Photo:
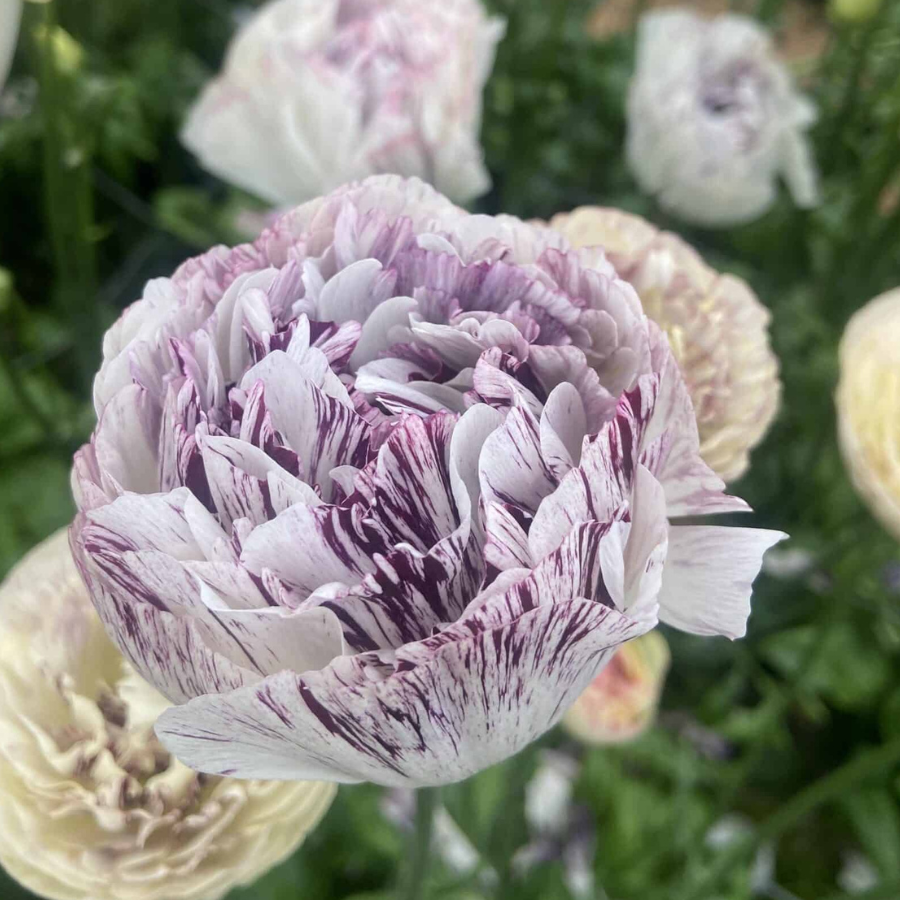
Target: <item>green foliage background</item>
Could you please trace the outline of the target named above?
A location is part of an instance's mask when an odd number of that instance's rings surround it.
[[[825,201],[815,212],[799,212],[785,198],[760,221],[739,229],[709,233],[672,222],[638,192],[623,163],[624,99],[633,59],[632,33],[594,42],[582,27],[591,4],[578,0],[492,0],[510,24],[486,93],[483,139],[496,186],[477,208],[541,218],[588,203],[621,206],[679,232],[719,268],[745,276],[773,313],[773,340],[782,364],[784,409],[736,491],[754,504],[756,524],[784,529],[813,560],[810,570],[791,579],[759,578],[749,636],[737,644],[668,633],[674,657],[658,726],[633,745],[599,750],[572,749],[584,761],[574,800],[596,835],[597,897],[624,900],[747,900],[752,896],[809,900],[844,898],[838,879],[844,860],[861,853],[872,865],[878,881],[860,898],[900,898],[900,549],[870,517],[850,487],[836,447],[832,398],[837,376],[836,343],[850,314],[876,293],[900,284],[900,213],[878,207],[900,164],[900,4],[885,1],[874,23],[833,28],[826,53],[801,73],[821,110],[815,136]],[[0,129],[0,268],[0,421],[0,572],[71,516],[68,460],[92,427],[89,387],[104,329],[151,277],[168,274],[185,258],[218,241],[234,242],[233,213],[254,203],[203,173],[176,139],[184,109],[220,62],[239,4],[221,0],[58,0],[46,6],[29,4]],[[327,820],[294,858],[233,900],[388,898],[404,856],[404,836],[382,816],[379,789],[345,787]],[[509,853],[527,840],[521,789],[535,765],[537,748],[446,793],[447,806],[502,879],[493,896],[567,900],[561,863],[550,861],[522,880],[507,870]],[[435,896],[452,900],[492,896],[476,878],[462,884],[437,867]],[[753,895],[751,865],[761,848],[775,848],[775,886]],[[726,814],[743,816],[748,830],[724,848],[711,846],[706,835]],[[73,42],[57,46],[50,67],[39,29],[56,15]],[[768,0],[756,10],[778,29],[784,4]],[[30,896],[0,875],[0,896],[14,900]],[[557,733],[541,744],[565,744]]]

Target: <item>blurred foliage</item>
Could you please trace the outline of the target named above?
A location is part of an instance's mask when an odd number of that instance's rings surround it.
[[[815,212],[797,212],[786,199],[753,225],[718,233],[680,226],[640,195],[623,162],[624,108],[633,55],[633,32],[594,41],[583,26],[594,4],[585,0],[490,0],[509,24],[485,98],[483,141],[495,187],[478,208],[540,218],[583,204],[620,205],[680,233],[718,267],[748,279],[773,313],[772,333],[784,380],[783,412],[736,490],[756,507],[755,523],[784,529],[809,557],[803,571],[758,579],[748,639],[734,643],[669,634],[674,661],[658,727],[630,746],[587,751],[565,745],[584,761],[573,798],[596,833],[596,897],[624,900],[747,900],[758,897],[838,900],[849,895],[841,874],[847,860],[863,858],[879,884],[861,897],[900,897],[900,773],[881,752],[900,736],[900,550],[866,513],[843,471],[833,429],[839,332],[852,312],[876,293],[900,283],[900,4],[885,2],[872,20],[832,26],[826,55],[801,66],[820,111],[815,137],[825,200]],[[5,435],[0,450],[0,571],[5,571],[27,548],[69,520],[68,460],[93,425],[87,379],[98,358],[101,329],[135,298],[148,278],[170,273],[184,258],[217,241],[238,241],[239,212],[259,213],[259,205],[202,172],[176,137],[184,109],[219,63],[243,4],[226,0],[70,0],[45,7],[29,3],[16,63],[0,105],[0,407]],[[390,896],[404,848],[402,832],[384,817],[381,790],[350,786],[296,856],[232,900],[381,900]],[[522,792],[537,762],[536,749],[443,793],[447,808],[483,859],[480,870],[464,879],[436,866],[435,897],[569,900],[561,861],[550,859],[521,879],[508,860],[528,839]],[[41,67],[37,35],[53,26],[71,42],[49,70]],[[53,135],[67,147],[69,166],[51,165],[44,148]],[[775,29],[782,27],[784,2],[769,0],[758,7]],[[30,896],[0,876],[0,896],[13,900]],[[565,743],[552,734],[541,745]]]

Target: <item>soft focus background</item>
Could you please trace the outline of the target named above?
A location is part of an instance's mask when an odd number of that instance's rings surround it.
[[[775,0],[730,5],[761,17],[775,32],[783,55],[821,113],[812,134],[822,179],[822,204],[813,211],[797,210],[786,196],[754,224],[715,232],[689,228],[665,216],[638,190],[624,162],[625,96],[633,65],[634,23],[645,4],[613,0],[493,0],[486,5],[509,20],[486,93],[482,139],[495,186],[474,208],[543,219],[586,203],[622,207],[684,236],[714,267],[746,278],[774,315],[771,330],[784,381],[783,409],[735,490],[755,507],[755,524],[791,533],[757,582],[748,638],[735,643],[666,632],[673,657],[656,725],[633,743],[589,750],[558,731],[522,756],[444,794],[460,832],[450,835],[480,849],[481,863],[454,871],[453,859],[437,865],[437,897],[600,898],[632,900],[900,898],[900,770],[891,765],[900,731],[900,549],[857,499],[837,451],[834,409],[838,340],[849,316],[872,296],[900,284],[900,4],[885,1],[876,17],[860,23],[833,18],[824,3]],[[26,5],[22,39],[0,105],[0,571],[73,515],[68,485],[70,457],[94,424],[89,392],[103,331],[149,278],[170,273],[184,259],[218,242],[235,243],[262,206],[203,172],[176,137],[186,109],[220,63],[227,41],[251,5],[221,0],[70,0]],[[392,883],[404,845],[405,798],[366,786],[343,789],[324,823],[289,862],[234,898],[261,900],[379,897]],[[542,837],[525,818],[526,788],[550,747],[565,752],[564,776],[549,784],[543,807],[562,794],[566,813]],[[30,896],[0,875],[2,900]],[[45,65],[47,40],[53,40],[54,70]],[[709,12],[728,7],[725,1],[696,4]],[[510,872],[504,861],[525,845]]]

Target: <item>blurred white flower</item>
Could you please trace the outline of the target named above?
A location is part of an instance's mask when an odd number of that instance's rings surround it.
[[[849,851],[842,855],[842,864],[836,880],[840,889],[850,894],[864,894],[876,888],[879,883],[879,875],[877,867],[864,855],[856,851]]]
[[[686,382],[697,419],[703,460],[726,482],[739,478],[749,467],[749,452],[763,439],[778,409],[781,389],[777,359],[771,350],[768,327],[771,316],[743,279],[713,271],[692,248],[674,234],[660,231],[638,216],[609,208],[583,207],[570,213],[557,215],[550,223],[577,247],[601,246],[618,274],[635,287],[647,315],[665,330]]]
[[[852,317],[846,328],[840,344],[840,379],[836,396],[839,439],[845,463],[856,489],[887,530],[900,540],[900,288],[895,288],[871,301]]]
[[[279,206],[300,203],[354,179],[385,172],[421,177],[455,200],[462,203],[485,192],[490,185],[479,141],[482,90],[493,64],[495,47],[505,28],[502,20],[488,18],[479,0],[442,0],[437,4],[414,0],[273,0],[247,20],[230,46],[222,73],[208,86],[188,116],[181,138],[210,172]]]
[[[578,773],[578,766],[574,759],[561,753],[546,752],[541,755],[541,763],[534,776],[526,787],[525,798],[525,809],[526,819],[532,831],[539,834],[560,832],[565,826],[569,816],[574,781]]]
[[[724,14],[708,20],[688,10],[666,9],[646,14],[640,21],[635,74],[629,88],[627,151],[628,163],[643,190],[656,196],[661,206],[687,221],[707,226],[725,226],[750,221],[762,215],[775,200],[778,177],[783,177],[798,207],[812,207],[818,200],[814,162],[804,133],[815,120],[815,107],[797,91],[787,70],[775,55],[770,36],[758,23],[742,15]]]
[[[573,799],[574,786],[579,774],[579,763],[573,758],[559,751],[545,751],[540,754],[538,768],[526,787],[525,802],[525,815],[531,836],[529,842],[517,851],[512,863],[520,879],[528,878],[531,871],[557,859],[562,863],[564,884],[574,900],[586,900],[597,896],[594,879],[595,834],[591,815],[586,816]]]
[[[562,723],[566,731],[588,744],[601,745],[624,742],[638,737],[654,720],[670,660],[670,654],[666,640],[657,630],[624,645],[617,651],[610,664],[598,675],[564,716]]]
[[[335,792],[334,785],[317,782],[253,782],[198,775],[173,759],[153,735],[153,723],[169,703],[133,671],[106,636],[73,563],[64,530],[27,555],[0,587],[0,835],[0,864],[32,892],[54,900],[211,900],[255,879],[295,850],[329,807]]]
[[[809,551],[802,548],[789,547],[785,549],[776,548],[764,558],[763,571],[770,576],[779,580],[791,580],[799,577],[808,574],[815,564],[815,556]]]

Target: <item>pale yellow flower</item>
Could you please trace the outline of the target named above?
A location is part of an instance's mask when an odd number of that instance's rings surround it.
[[[602,745],[632,740],[641,734],[654,720],[670,660],[670,655],[666,639],[657,631],[653,631],[623,645],[565,715],[562,726],[573,736],[589,744]]]
[[[13,878],[38,895],[56,900],[206,900],[223,896],[233,887],[251,882],[293,852],[328,809],[336,789],[331,783],[242,781],[196,774],[171,757],[155,737],[152,724],[168,702],[134,673],[108,639],[77,574],[64,530],[43,543],[17,566],[0,588],[0,861]]]
[[[846,328],[840,344],[840,379],[836,396],[839,439],[845,463],[856,489],[885,528],[900,540],[900,288],[895,288],[871,301],[852,317]]]
[[[634,285],[647,315],[665,329],[688,386],[696,414],[701,441],[701,456],[726,482],[739,478],[749,466],[749,451],[761,441],[777,412],[781,392],[777,360],[771,349],[768,330],[770,315],[743,279],[713,271],[693,249],[673,233],[661,232],[642,218],[618,210],[584,206],[570,213],[557,215],[549,224],[564,234],[576,247],[602,246],[618,275]]]

